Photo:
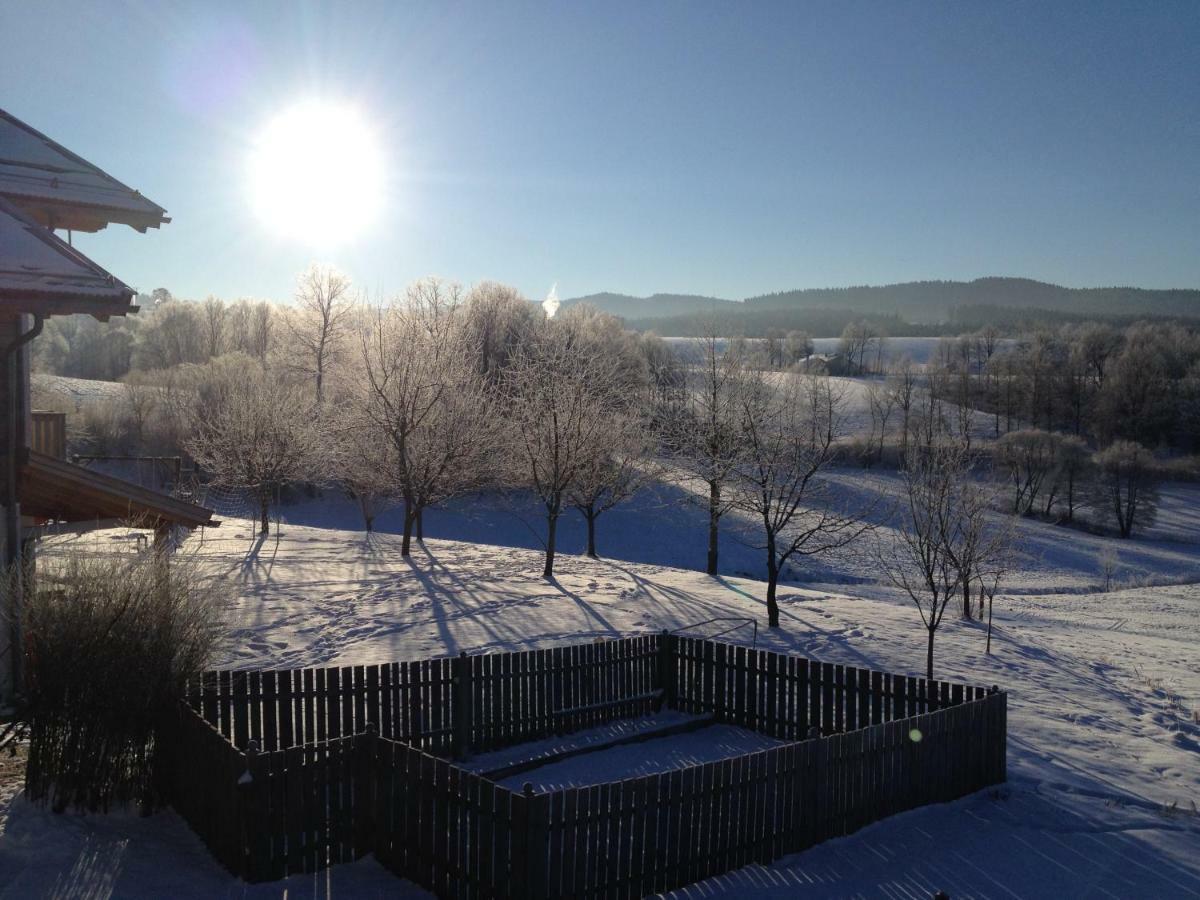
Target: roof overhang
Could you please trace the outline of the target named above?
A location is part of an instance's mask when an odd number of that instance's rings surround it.
[[[101,319],[137,311],[131,304],[135,294],[133,290],[37,222],[27,213],[0,196],[0,310],[19,313],[35,313],[47,316],[86,313]]]
[[[12,115],[0,109],[0,194],[22,208],[43,227],[91,232],[97,231],[112,223],[126,224],[142,232],[171,221],[163,208]]]
[[[23,516],[64,523],[120,521],[136,527],[157,528],[176,525],[191,529],[198,527],[219,525],[212,510],[30,450],[21,470],[18,494]]]

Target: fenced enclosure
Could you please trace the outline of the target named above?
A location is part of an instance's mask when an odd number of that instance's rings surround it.
[[[961,797],[1005,779],[1006,694],[993,689],[908,677],[663,633],[558,648],[375,665],[260,672],[214,672],[202,676],[168,743],[167,789],[174,805],[227,868],[251,881],[270,880],[374,854],[390,870],[446,897],[637,896],[678,887],[754,862],[767,862],[914,806]],[[660,707],[705,716],[786,741],[768,750],[653,775],[549,792],[514,792],[455,763],[454,759],[644,714]]]

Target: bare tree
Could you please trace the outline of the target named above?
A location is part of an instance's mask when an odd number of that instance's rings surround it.
[[[619,359],[579,339],[557,319],[545,320],[539,330],[519,348],[503,375],[504,415],[510,429],[509,435],[515,479],[538,497],[544,509],[547,526],[543,577],[553,578],[556,549],[557,524],[566,503],[609,443],[609,412],[623,410],[627,394],[623,390]]]
[[[250,320],[250,328],[247,334],[247,352],[258,360],[261,365],[265,366],[274,344],[273,332],[275,319],[271,305],[265,302],[258,302],[252,309]]]
[[[1014,531],[1010,521],[1004,527],[999,537],[994,539],[990,546],[988,556],[981,561],[974,574],[979,588],[979,615],[981,619],[984,614],[984,602],[986,598],[987,616],[986,643],[985,652],[991,655],[995,598],[1014,567]]]
[[[203,327],[203,335],[206,357],[210,359],[221,355],[225,352],[226,344],[226,329],[227,311],[224,303],[220,298],[209,296],[203,301],[201,308]]]
[[[471,362],[472,350],[458,310],[458,287],[428,278],[409,287],[404,303],[377,312],[362,336],[361,355],[364,377],[364,417],[373,430],[373,439],[390,443],[388,454],[395,489],[406,505],[401,554],[409,556],[414,527],[419,530],[423,510],[484,484],[492,467],[493,437],[499,422],[492,409],[492,395]]]
[[[1066,511],[1063,520],[1069,522],[1073,521],[1080,494],[1080,485],[1087,476],[1091,466],[1091,454],[1084,440],[1078,436],[1055,434],[1054,467],[1045,487],[1044,514],[1048,517],[1052,515],[1055,508],[1065,505]]]
[[[295,298],[297,309],[284,320],[290,336],[296,345],[297,356],[289,361],[292,368],[314,378],[316,402],[323,403],[323,388],[328,368],[340,349],[347,332],[353,307],[350,291],[351,283],[349,278],[332,267],[314,264],[299,276]]]
[[[186,364],[203,362],[205,358],[205,344],[201,317],[197,303],[172,300],[155,307],[139,326],[133,358],[134,364],[140,368],[153,368],[164,369]]]
[[[779,383],[760,375],[741,400],[744,457],[735,468],[734,505],[761,523],[763,542],[758,547],[766,551],[768,627],[780,627],[777,589],[780,573],[792,557],[824,554],[845,546],[868,529],[862,510],[840,509],[820,474],[833,461],[836,441],[841,434],[843,399],[828,378],[800,375],[787,376]]]
[[[882,345],[882,334],[864,318],[848,323],[843,330],[839,342],[839,352],[846,357],[851,370],[861,374],[866,372],[867,361],[876,345]]]
[[[1084,327],[1079,337],[1079,347],[1099,388],[1103,388],[1109,361],[1118,355],[1124,342],[1124,336],[1110,325],[1093,323]]]
[[[811,356],[814,351],[814,344],[812,338],[807,332],[800,330],[794,330],[787,333],[784,343],[784,350],[789,365],[794,365]]]
[[[1121,538],[1129,538],[1137,527],[1144,527],[1153,523],[1157,509],[1158,495],[1157,489],[1158,473],[1152,455],[1148,449],[1132,441],[1118,440],[1095,455],[1094,459],[1102,490],[1113,513]]]
[[[493,282],[483,282],[470,289],[465,301],[465,313],[470,344],[475,350],[475,355],[480,373],[491,382],[495,381],[519,346],[535,327],[537,313],[533,305],[514,288]]]
[[[187,425],[184,447],[213,477],[215,483],[249,490],[259,502],[261,534],[269,532],[269,506],[274,495],[284,484],[313,475],[325,451],[322,429],[313,414],[311,404],[300,385],[238,359],[227,357],[194,370],[192,379],[194,390],[177,392],[176,398],[185,404],[184,415]]]
[[[867,399],[870,418],[870,430],[867,436],[863,463],[868,468],[882,460],[888,433],[888,425],[896,404],[896,394],[885,384],[873,380],[867,386]]]
[[[699,342],[701,357],[697,365],[690,368],[687,400],[666,428],[665,444],[671,457],[689,479],[701,481],[708,492],[704,500],[708,515],[708,545],[706,570],[709,575],[717,575],[719,558],[719,528],[722,517],[730,510],[732,502],[726,488],[742,455],[741,427],[742,399],[749,385],[749,376],[741,346],[731,341],[725,352],[720,351],[722,340],[711,327]]]
[[[676,414],[686,398],[687,380],[686,370],[678,355],[667,342],[653,332],[646,332],[641,335],[640,348],[647,369],[650,411],[651,416],[661,420]]]
[[[926,676],[932,680],[934,669],[934,640],[949,601],[961,590],[964,576],[963,562],[972,554],[968,545],[978,541],[986,505],[978,496],[979,487],[971,479],[967,452],[959,444],[943,441],[923,447],[912,448],[903,471],[897,506],[898,522],[890,542],[878,544],[878,563],[888,579],[908,596],[917,608],[927,633]]]
[[[1115,575],[1120,567],[1120,558],[1117,549],[1109,544],[1105,544],[1097,554],[1097,560],[1103,579],[1103,590],[1106,594],[1111,591]]]
[[[894,405],[901,411],[901,455],[907,454],[910,434],[912,426],[912,419],[919,379],[916,369],[910,357],[904,356],[893,368],[887,379],[887,386],[894,399]]]
[[[1004,434],[997,443],[995,457],[997,466],[1005,475],[1012,489],[1012,508],[1015,513],[1026,515],[1032,511],[1044,484],[1051,479],[1058,463],[1058,435],[1035,428]]]
[[[568,491],[569,502],[583,515],[587,528],[587,555],[596,559],[596,522],[602,514],[631,498],[658,477],[658,468],[651,463],[653,445],[644,423],[636,416],[624,411],[604,412],[608,421],[603,429],[607,437],[606,446],[597,447],[580,468],[578,477]]]
[[[360,389],[343,397],[336,414],[327,414],[331,420],[329,432],[331,449],[329,467],[344,491],[358,506],[367,532],[373,532],[376,517],[398,498],[396,479],[397,468],[393,444],[371,420],[367,410],[367,391]]]

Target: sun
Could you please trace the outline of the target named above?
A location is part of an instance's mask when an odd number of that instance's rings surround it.
[[[265,125],[255,142],[249,165],[250,191],[255,212],[265,227],[274,233],[315,246],[343,244],[362,234],[378,216],[384,191],[384,168],[376,135],[358,108],[348,104],[311,100],[294,105],[275,116]]]

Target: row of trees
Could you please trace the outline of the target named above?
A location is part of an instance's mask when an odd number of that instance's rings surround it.
[[[995,435],[1025,428],[1063,431],[1102,445],[1121,439],[1188,452],[1200,451],[1200,333],[1176,323],[1138,323],[1122,329],[1106,324],[1067,325],[1057,330],[1041,329],[1022,341],[1004,341],[994,327],[940,342],[929,372],[937,396],[960,407],[985,411]]]
[[[428,279],[412,286],[403,298],[381,309],[356,306],[341,275],[309,272],[302,281],[296,310],[287,322],[293,350],[287,358],[262,358],[239,352],[161,372],[157,400],[165,427],[217,482],[251,491],[258,499],[262,531],[269,528],[269,504],[283,486],[297,482],[336,483],[359,501],[368,529],[379,509],[397,503],[405,509],[402,553],[409,554],[427,508],[481,488],[519,488],[536,497],[544,512],[545,576],[553,576],[559,518],[576,509],[588,526],[588,553],[597,553],[596,525],[604,513],[671,469],[710,511],[709,571],[717,572],[720,518],[735,507],[761,524],[760,541],[768,574],[768,620],[778,626],[777,584],[790,559],[842,547],[865,529],[861,510],[838,509],[818,474],[833,461],[843,436],[843,398],[828,378],[764,373],[740,350],[710,336],[700,366],[683,366],[659,339],[627,333],[617,320],[580,305],[549,319],[509,289],[487,284],[465,293],[456,285]]]

